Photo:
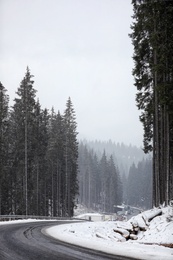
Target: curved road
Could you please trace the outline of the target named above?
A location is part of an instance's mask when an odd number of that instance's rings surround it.
[[[108,255],[100,252],[79,247],[67,244],[64,243],[49,236],[44,235],[41,230],[47,226],[59,225],[60,224],[67,223],[67,221],[60,221],[54,222],[43,221],[39,222],[33,222],[29,223],[21,224],[0,225],[0,260],[33,260],[37,259],[42,260],[76,260],[99,260],[108,260],[112,259],[123,260],[127,260],[127,258],[118,256]]]

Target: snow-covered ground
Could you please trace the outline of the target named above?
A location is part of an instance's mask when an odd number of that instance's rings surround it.
[[[173,260],[173,209],[170,207],[159,209],[153,209],[142,213],[125,222],[119,221],[106,221],[77,223],[55,226],[51,227],[46,230],[47,234],[65,242],[105,252],[116,255],[122,255],[138,259]],[[92,216],[97,214],[88,214]],[[84,218],[84,214],[80,217]],[[170,247],[165,247],[166,245]],[[98,216],[99,219],[100,214]]]

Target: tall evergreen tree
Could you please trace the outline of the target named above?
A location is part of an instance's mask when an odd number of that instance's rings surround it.
[[[122,184],[121,182],[119,173],[117,168],[114,163],[113,156],[110,156],[110,158],[108,162],[109,172],[108,170],[109,175],[108,180],[108,191],[107,189],[108,204],[107,211],[110,212],[114,212],[114,206],[116,205],[120,205],[122,202],[122,192],[123,192],[122,188]]]
[[[25,76],[21,82],[20,86],[17,91],[17,98],[15,98],[14,103],[13,110],[11,114],[11,131],[13,135],[14,140],[12,149],[13,157],[13,180],[14,192],[13,196],[14,204],[14,212],[17,214],[33,214],[33,210],[32,206],[34,202],[34,184],[35,180],[33,159],[34,153],[34,143],[33,139],[34,133],[34,128],[35,118],[34,114],[35,106],[35,97],[36,91],[33,87],[34,80],[33,82],[32,77],[28,67]]]
[[[172,164],[173,138],[172,126],[173,118],[173,108],[172,104],[173,96],[173,82],[172,78],[173,70],[173,26],[172,22],[173,16],[173,1],[132,0],[134,10],[132,30],[133,30],[131,36],[134,47],[134,56],[135,66],[132,74],[135,76],[135,84],[137,88],[137,95],[136,99],[138,108],[142,111],[140,119],[144,127],[144,148],[145,152],[153,150],[153,204],[157,206],[161,203],[165,202],[167,205],[173,194],[173,162]]]
[[[48,111],[47,109],[43,110],[42,110],[38,99],[37,101],[34,110],[34,115],[33,134],[32,138],[33,146],[33,181],[34,179],[33,188],[33,205],[32,205],[34,213],[37,215],[46,215],[46,210],[44,206],[46,205],[46,194],[45,196],[46,190],[45,188],[47,168],[48,167],[46,158],[46,154],[48,145],[48,134],[49,116]]]
[[[139,162],[137,166],[133,163],[129,170],[129,174],[127,182],[127,193],[126,204],[134,206],[143,208],[151,208],[152,204],[152,161],[151,159],[147,159]]]
[[[8,108],[9,98],[4,87],[0,81],[0,215],[9,212],[8,197],[9,199],[9,188],[8,184],[9,180],[8,171],[8,125],[9,113]]]
[[[98,163],[98,159],[96,155],[93,150],[88,149],[87,146],[80,142],[79,147],[79,157],[78,161],[79,167],[79,179],[78,177],[79,183],[79,201],[82,205],[83,204],[89,208],[89,209],[93,209],[97,210],[100,202],[100,198],[101,182],[99,175]]]
[[[79,146],[79,155],[78,159],[79,171],[78,179],[79,183],[79,203],[82,204],[87,205],[86,190],[87,190],[86,185],[87,185],[85,180],[86,180],[85,176],[86,174],[88,162],[88,151],[86,145],[83,145],[83,143],[80,143]]]
[[[64,213],[69,216],[73,216],[73,212],[75,204],[76,195],[78,194],[78,180],[77,176],[78,172],[78,151],[77,130],[77,126],[75,112],[70,98],[69,98],[66,103],[66,107],[63,118],[64,123],[65,145],[65,192],[64,209]]]
[[[48,215],[47,208],[47,189],[46,191],[47,184],[48,164],[47,158],[47,154],[49,138],[48,132],[49,124],[49,120],[50,116],[47,109],[45,109],[41,111],[40,120],[39,134],[38,145],[40,146],[38,151],[39,153],[39,183],[38,206],[39,204],[38,211],[39,215]]]
[[[103,212],[106,212],[107,211],[107,207],[109,200],[108,202],[109,197],[107,193],[108,189],[109,189],[108,184],[108,177],[109,179],[108,172],[109,172],[108,169],[108,164],[107,157],[105,151],[104,151],[101,159],[99,165],[99,170],[101,182],[101,208]]]
[[[52,173],[48,175],[47,184],[47,194],[49,194],[48,199],[51,203],[51,214],[54,216],[61,216],[63,215],[62,210],[63,212],[64,196],[64,191],[65,187],[64,182],[65,182],[64,178],[65,172],[65,147],[64,128],[63,119],[59,111],[58,114],[55,113],[53,107],[50,122],[49,136],[49,140],[47,152],[47,157],[49,168],[49,172],[51,172]]]

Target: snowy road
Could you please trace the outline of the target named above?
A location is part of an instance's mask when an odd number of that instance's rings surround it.
[[[48,259],[55,260],[74,260],[78,259],[85,260],[106,260],[115,259],[122,260],[133,259],[117,256],[107,255],[103,253],[91,250],[86,249],[71,245],[69,245],[54,239],[51,237],[46,236],[40,231],[45,229],[43,227],[57,225],[65,223],[67,224],[67,221],[63,221],[53,222],[41,221],[43,222],[34,222],[21,224],[5,225],[0,226],[0,260],[32,260],[39,259],[43,260]]]

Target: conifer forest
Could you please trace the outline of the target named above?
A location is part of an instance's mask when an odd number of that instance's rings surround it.
[[[55,113],[54,109],[49,113],[47,109],[42,110],[38,99],[36,101],[36,91],[33,85],[34,84],[33,77],[30,72],[28,67],[26,73],[17,91],[17,97],[15,98],[13,107],[9,110],[8,103],[9,99],[4,86],[0,83],[0,129],[1,133],[0,138],[0,214],[44,215],[45,216],[72,216],[75,203],[75,199],[78,192],[77,170],[78,150],[77,133],[76,128],[75,113],[70,97],[67,101],[65,110],[63,116],[59,112]]]
[[[9,103],[8,86],[4,86],[0,81],[0,215],[29,215],[70,217],[74,215],[74,209],[78,203],[85,205],[89,209],[102,212],[114,212],[115,206],[123,203],[142,208],[150,208],[164,203],[168,205],[173,196],[173,21],[173,1],[132,0],[133,10],[132,22],[129,36],[133,46],[133,74],[136,93],[136,104],[141,113],[139,119],[142,123],[144,132],[143,141],[143,149],[118,143],[94,141],[78,140],[77,125],[75,111],[70,96],[67,100],[63,114],[52,109],[42,108],[34,87],[34,79],[28,67],[24,76],[16,92],[16,96],[11,107]]]
[[[0,83],[0,102],[1,106],[0,115],[0,127],[1,131],[0,142],[0,215],[7,215],[11,214],[18,215],[62,216],[73,216],[75,207],[79,203],[85,205],[88,209],[100,212],[109,212],[113,213],[116,205],[120,205],[124,202],[136,206],[145,208],[150,207],[151,195],[151,188],[149,184],[152,173],[150,169],[146,175],[145,168],[148,161],[143,158],[144,154],[140,148],[117,144],[110,142],[89,142],[85,140],[81,141],[77,141],[77,125],[75,113],[71,99],[68,99],[66,105],[63,115],[55,112],[53,108],[49,111],[46,109],[42,109],[38,99],[36,101],[36,91],[34,88],[34,80],[28,67],[26,73],[17,90],[15,99],[12,107],[9,107],[9,98],[6,88]],[[140,183],[145,179],[147,180],[142,189]],[[143,171],[138,165],[142,165]]]

